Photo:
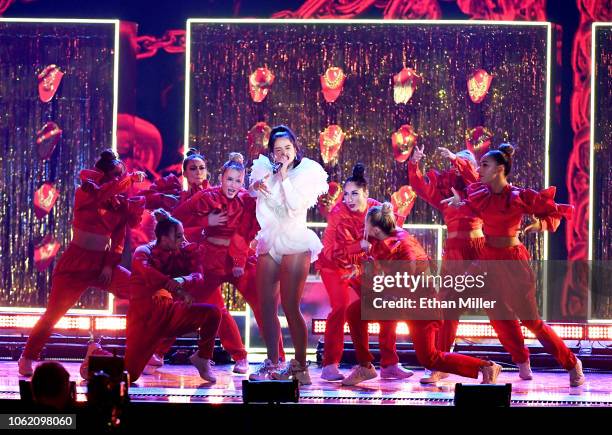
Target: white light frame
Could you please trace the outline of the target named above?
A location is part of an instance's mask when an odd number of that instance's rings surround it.
[[[301,25],[324,24],[340,24],[413,25],[432,26],[451,25],[455,26],[460,25],[470,26],[481,25],[518,27],[522,26],[545,27],[547,32],[546,75],[545,128],[544,142],[545,150],[544,187],[548,187],[550,182],[550,145],[551,64],[552,42],[552,24],[548,22],[489,21],[483,20],[390,20],[368,19],[261,19],[247,18],[243,19],[209,18],[188,18],[186,24],[185,79],[184,150],[185,154],[189,148],[191,62],[191,38],[192,24],[297,24]],[[438,241],[437,258],[441,258],[443,245],[442,236],[446,226],[437,224],[406,224],[404,228],[430,228],[438,230]],[[250,309],[247,304],[245,324],[246,329],[245,340],[245,345],[249,351],[257,351],[261,349],[250,349]],[[544,231],[543,240],[543,259],[548,260],[549,237],[548,233]],[[326,227],[325,223],[308,222],[309,227],[316,228]],[[547,301],[546,288],[543,290],[543,312],[546,313]],[[308,352],[315,351],[308,348]]]
[[[588,227],[588,253],[587,258],[589,262],[594,261],[593,255],[595,240],[594,225],[595,191],[594,193],[595,185],[594,181],[595,171],[595,78],[596,66],[595,60],[596,50],[596,34],[598,28],[610,28],[612,31],[612,24],[604,22],[593,22],[591,29],[591,62],[590,91],[590,131],[589,154],[589,206],[588,218],[589,222]],[[589,276],[587,311],[587,318],[588,323],[599,324],[612,324],[612,319],[591,319],[592,311],[592,302],[591,279]]]
[[[117,126],[118,104],[119,80],[120,19],[82,19],[38,18],[4,18],[0,17],[0,23],[30,23],[35,24],[39,23],[60,24],[114,24],[114,35],[113,76],[113,97],[112,120],[111,147],[116,153],[117,149]],[[109,315],[113,314],[114,296],[108,291],[107,301],[108,307],[102,310],[88,309],[81,309],[71,308],[66,314],[104,314]],[[46,311],[46,308],[30,307],[0,307],[0,311],[10,311],[24,313],[41,313]]]

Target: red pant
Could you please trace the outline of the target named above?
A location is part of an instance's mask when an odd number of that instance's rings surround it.
[[[484,247],[484,237],[474,239],[447,239],[444,254],[444,262],[442,266],[442,274],[464,274],[469,267],[470,262],[481,257]],[[518,364],[526,362],[529,358],[529,352],[524,343],[524,339],[518,320],[497,320],[494,314],[488,312],[491,325],[497,333],[499,341],[511,356],[513,361]],[[437,335],[437,347],[440,351],[449,352],[455,341],[456,333],[459,323],[459,317],[462,313],[458,311],[452,312],[445,310],[445,320]],[[441,291],[440,298],[444,300],[452,299],[459,294],[452,289]]]
[[[112,292],[118,297],[129,298],[129,282],[130,272],[117,265],[113,270],[111,282],[106,288],[101,287],[97,280],[104,266],[106,252],[92,251],[81,248],[71,243],[58,261],[52,276],[52,286],[46,310],[31,331],[23,353],[23,357],[34,360],[38,358],[41,351],[52,332],[55,325],[66,313],[72,307],[76,304],[82,294],[87,288],[95,287]]]
[[[203,358],[212,359],[215,339],[221,318],[221,311],[215,305],[194,303],[190,306],[181,301],[176,302],[169,298],[158,298],[147,300],[133,300],[130,304],[127,319],[127,333],[125,357],[125,366],[130,375],[131,382],[137,380],[147,363],[162,340],[168,337],[175,337],[187,333],[199,330],[198,355]]]
[[[349,325],[352,339],[356,353],[358,362],[372,362],[373,358],[369,351],[368,336],[367,328],[368,322],[361,320],[361,301],[357,300],[350,304],[346,311],[346,315]],[[380,364],[385,367],[399,363],[399,358],[396,351],[396,331],[397,321],[380,321],[379,346],[381,357]]]
[[[350,273],[341,269],[321,268],[320,275],[329,296],[331,310],[327,317],[324,338],[324,349],[323,366],[340,363],[342,357],[344,341],[344,326],[346,319],[346,311],[350,302],[351,289],[346,279],[342,279],[342,275]]]
[[[440,321],[420,320],[413,320],[408,323],[415,352],[420,363],[428,369],[452,373],[467,377],[477,378],[481,367],[488,364],[484,361],[476,358],[453,353],[440,352],[435,346],[436,334],[440,325]],[[367,327],[368,322],[361,320],[361,301],[355,301],[349,306],[347,313],[351,334],[355,349],[357,361],[361,364],[371,363],[375,359],[369,350]],[[393,321],[380,322],[381,327],[379,339],[381,354],[381,363],[383,367],[399,362],[395,347],[395,329],[397,322]]]
[[[521,324],[534,333],[546,351],[552,355],[565,370],[572,370],[576,364],[576,357],[554,331],[539,316],[536,299],[536,278],[529,262],[530,256],[523,244],[507,248],[494,248],[487,245],[483,250],[481,257],[488,273],[488,281],[496,284],[496,294],[503,302],[499,309],[494,311],[491,315],[499,319],[511,316],[520,318]],[[490,260],[497,260],[489,265],[485,264]],[[505,260],[501,266],[499,260]]]

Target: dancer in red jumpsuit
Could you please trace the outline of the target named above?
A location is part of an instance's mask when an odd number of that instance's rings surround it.
[[[551,327],[540,319],[536,301],[536,283],[534,274],[529,263],[530,256],[527,250],[517,237],[523,215],[533,215],[537,219],[524,229],[525,233],[548,230],[555,231],[563,217],[570,218],[572,213],[572,206],[554,203],[555,187],[550,187],[539,192],[529,189],[512,186],[507,179],[512,167],[512,157],[515,149],[509,144],[501,144],[498,149],[487,152],[480,160],[479,173],[481,180],[468,186],[466,199],[462,200],[458,192],[453,190],[454,196],[442,202],[455,206],[468,205],[483,221],[483,226],[486,242],[480,257],[481,267],[485,267],[488,274],[488,281],[496,283],[496,295],[505,302],[499,307],[505,307],[507,311],[501,313],[499,317],[518,317],[523,325],[533,332],[546,351],[555,357],[561,366],[569,372],[570,386],[580,386],[585,380],[582,370],[582,364],[558,336]],[[507,262],[505,267],[499,267],[501,261]]]
[[[377,200],[368,197],[368,187],[363,164],[359,163],[353,168],[352,176],[347,179],[344,184],[343,202],[337,205],[328,216],[328,224],[323,237],[323,252],[317,264],[322,279],[330,299],[331,310],[327,317],[324,341],[324,354],[321,378],[330,381],[342,380],[345,376],[337,369],[342,357],[344,340],[344,327],[347,309],[351,300],[351,281],[357,281],[348,277],[352,275],[356,276],[362,261],[367,260],[367,256],[360,245],[363,238],[366,213],[371,207],[381,205]],[[390,328],[386,322],[381,328],[379,337],[382,359],[381,377],[389,379],[400,379],[410,377],[413,373],[400,365],[395,348],[395,328]]]
[[[80,176],[82,184],[76,189],[74,207],[73,236],[72,240],[55,267],[52,277],[52,285],[46,310],[31,331],[24,350],[18,363],[20,375],[29,376],[33,373],[32,362],[37,359],[54,326],[77,301],[87,288],[94,287],[109,291],[121,298],[129,298],[129,281],[130,272],[119,265],[122,256],[127,226],[135,227],[139,224],[144,207],[144,198],[140,197],[128,198],[125,194],[133,184],[144,181],[145,174],[141,172],[126,174],[124,165],[111,149],[102,152],[94,168],[81,171]],[[88,355],[101,350],[97,343],[91,343],[88,349]],[[87,372],[85,366],[81,374]]]
[[[185,223],[186,233],[201,234],[199,241],[202,248],[202,260],[205,279],[203,287],[197,296],[197,300],[216,304],[222,311],[222,319],[219,334],[222,343],[236,363],[233,369],[235,373],[245,374],[248,370],[247,353],[243,344],[237,324],[225,306],[225,302],[221,290],[221,284],[230,283],[235,286],[252,309],[257,323],[261,326],[261,309],[258,299],[255,284],[255,261],[250,257],[249,245],[259,229],[255,213],[255,200],[243,187],[245,172],[242,154],[232,152],[229,159],[223,166],[221,172],[221,184],[198,193],[175,209],[174,215]],[[279,342],[279,350],[283,356],[282,342]]]
[[[426,180],[419,168],[419,161],[424,157],[423,148],[417,146],[413,152],[408,165],[409,182],[419,197],[441,212],[447,228],[447,237],[445,241],[441,274],[464,274],[472,261],[478,259],[485,243],[481,220],[468,206],[454,207],[440,202],[452,195],[451,187],[460,192],[464,192],[467,185],[477,181],[476,163],[471,152],[465,149],[455,154],[445,148],[439,148],[442,154],[451,161],[453,168],[445,171],[429,170]],[[490,322],[501,342],[519,368],[519,378],[527,380],[532,379],[528,350],[524,343],[524,339],[518,320],[501,320],[492,318]],[[444,352],[450,352],[454,343],[459,322],[460,310],[445,310],[444,323],[438,332],[437,348]],[[420,381],[425,384],[434,383],[448,376],[445,372],[427,372]],[[438,296],[443,300],[456,300],[459,294],[452,288],[443,288]]]
[[[414,264],[414,275],[429,272],[429,259],[419,242],[405,230],[397,227],[391,203],[384,203],[383,205],[370,208],[366,218],[366,234],[369,239],[362,241],[363,250],[368,250],[375,261],[405,261]],[[441,322],[437,320],[409,320],[408,323],[413,344],[419,362],[428,369],[452,373],[477,379],[479,373],[483,374],[482,383],[495,383],[502,367],[497,364],[479,359],[454,353],[441,352],[435,347],[436,334]],[[368,338],[368,322],[361,320],[361,300],[352,303],[346,311],[357,358],[359,364],[348,377],[343,380],[341,384],[351,386],[378,376],[372,362],[374,358],[369,351]],[[397,321],[381,321],[381,330],[383,326],[395,329]]]
[[[127,331],[125,365],[132,381],[138,379],[158,345],[164,339],[199,330],[198,351],[191,356],[190,360],[198,370],[202,379],[211,382],[216,382],[211,366],[214,344],[222,313],[216,306],[210,304],[192,303],[193,295],[203,284],[202,269],[197,245],[186,242],[181,222],[172,217],[164,209],[159,209],[154,212],[157,223],[155,229],[156,241],[138,247],[133,255],[130,291],[131,300],[127,318]]]
[[[182,163],[183,175],[188,183],[185,191],[181,179],[173,174],[168,175],[157,180],[146,190],[141,193],[146,199],[146,208],[150,210],[162,208],[170,213],[179,205],[185,202],[195,194],[210,187],[208,179],[209,174],[205,158],[196,148],[190,148],[187,153]],[[152,372],[157,367],[163,366],[164,356],[170,349],[174,343],[174,338],[168,338],[162,342],[148,363],[145,372]],[[186,232],[186,239],[190,242],[198,242],[201,237],[201,228],[188,228]],[[149,228],[148,233],[153,229]]]

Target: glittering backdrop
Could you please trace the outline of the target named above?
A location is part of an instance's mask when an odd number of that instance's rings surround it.
[[[612,217],[612,145],[612,25],[596,27],[595,42],[595,52],[594,111],[593,118],[595,162],[594,173],[594,195],[593,202],[594,236],[593,259],[609,262],[612,260],[612,229],[611,225]],[[592,312],[592,317],[602,319],[612,319],[612,289],[608,288],[593,289]]]
[[[52,267],[41,273],[34,268],[33,258],[34,244],[44,236],[51,233],[61,244],[60,255],[69,242],[74,194],[79,170],[92,165],[101,149],[111,146],[112,128],[114,45],[114,24],[20,23],[0,22],[0,302],[0,306],[23,307],[44,307],[48,296]],[[50,160],[44,163],[38,157],[35,144],[36,132],[45,122],[53,120],[63,129],[63,134]],[[56,64],[66,73],[57,93],[50,103],[41,103],[37,91],[37,75],[47,64]],[[49,215],[40,220],[34,216],[33,194],[43,181],[53,181],[61,195]],[[101,309],[106,307],[106,294],[89,290],[81,299],[77,308]]]
[[[192,23],[189,146],[200,147],[207,155],[213,168],[220,167],[230,151],[247,152],[246,134],[257,121],[265,121],[270,125],[285,123],[295,129],[308,156],[319,161],[319,133],[329,124],[339,124],[346,134],[336,167],[326,167],[332,178],[341,180],[349,176],[352,166],[359,160],[366,164],[372,197],[387,199],[400,186],[408,183],[406,165],[394,161],[390,134],[405,123],[411,124],[420,136],[427,154],[426,166],[446,165],[435,152],[436,146],[447,146],[456,151],[464,148],[464,133],[467,128],[484,125],[494,132],[494,144],[508,140],[518,145],[513,180],[516,184],[538,188],[543,186],[544,162],[546,82],[546,26],[404,24],[226,24]],[[407,105],[396,105],[393,100],[392,76],[400,71],[404,65],[416,69],[425,79]],[[335,103],[326,103],[320,90],[319,76],[330,66],[340,66],[348,76],[342,93]],[[254,103],[249,96],[248,77],[256,68],[266,66],[277,76],[268,95],[262,103]],[[465,83],[469,75],[480,67],[495,75],[489,93],[482,104],[471,103]],[[415,223],[442,223],[439,214],[422,201],[418,201],[409,220]],[[541,258],[542,239],[529,239],[528,245],[535,258]],[[322,220],[313,210],[311,220]]]

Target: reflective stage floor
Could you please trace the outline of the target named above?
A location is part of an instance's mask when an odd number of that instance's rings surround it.
[[[455,383],[474,384],[480,381],[452,375],[432,386],[421,385],[418,381],[423,374],[423,370],[415,370],[415,376],[403,381],[374,379],[353,387],[342,387],[339,382],[328,382],[320,379],[321,369],[312,363],[310,370],[313,385],[300,387],[300,403],[311,404],[373,405],[452,406]],[[216,365],[215,370],[218,379],[216,384],[202,383],[194,367],[186,365],[164,365],[152,375],[144,375],[131,386],[129,393],[133,402],[202,403],[215,404],[242,403],[242,382],[247,376],[230,373],[232,365]],[[605,407],[612,406],[612,373],[586,373],[587,381],[583,386],[575,388],[568,387],[568,374],[564,371],[535,371],[533,381],[519,380],[517,370],[504,369],[497,383],[512,383],[512,407],[582,407],[586,406]],[[0,361],[0,399],[19,399],[19,379],[16,361]],[[65,366],[70,373],[71,379],[77,382],[78,400],[84,401],[85,384],[79,376],[79,363],[65,362]],[[345,375],[351,371],[347,368],[341,368]],[[256,367],[252,363],[251,370]]]

